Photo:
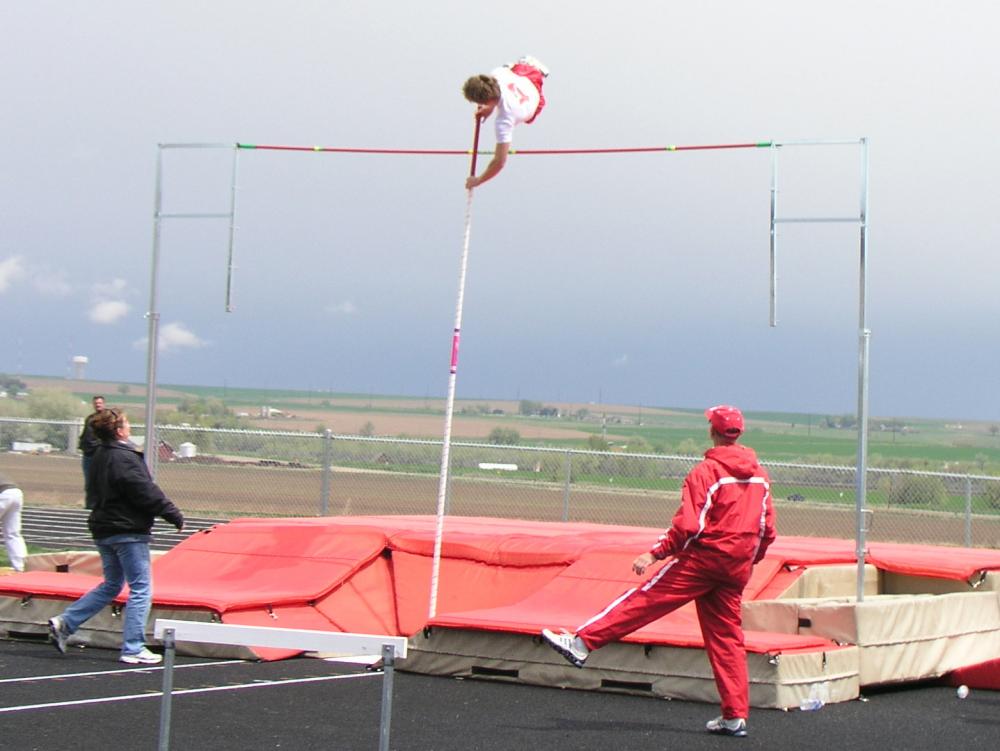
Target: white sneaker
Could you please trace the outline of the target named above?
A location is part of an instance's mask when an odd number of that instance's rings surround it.
[[[161,655],[152,652],[144,647],[139,653],[129,654],[122,653],[120,657],[120,662],[130,664],[137,664],[156,665],[161,663],[163,659]]]
[[[543,64],[540,60],[530,55],[524,55],[516,62],[525,64],[535,68],[541,73],[543,77],[548,77],[550,72],[548,67]]]
[[[745,718],[739,718],[725,719],[721,716],[706,722],[706,730],[710,733],[739,737],[745,737],[747,734],[747,723]]]
[[[54,616],[48,620],[49,634],[50,640],[59,652],[65,654],[67,649],[67,641],[70,635],[67,631],[62,616]]]
[[[582,668],[589,654],[589,650],[584,644],[580,638],[573,634],[564,631],[558,634],[548,629],[543,629],[541,633],[544,640],[556,651],[576,667]]]

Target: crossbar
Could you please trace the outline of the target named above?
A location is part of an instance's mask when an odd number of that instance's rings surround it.
[[[406,657],[408,644],[406,637],[361,634],[200,622],[170,619],[156,619],[154,626],[154,636],[164,643],[165,652],[158,751],[169,751],[169,733],[171,720],[174,659],[177,641],[218,644],[234,646],[279,648],[336,653],[340,655],[380,655],[383,663],[383,684],[379,734],[379,751],[389,751],[389,740],[395,657]]]
[[[641,147],[577,148],[535,149],[511,149],[509,154],[536,155],[568,155],[677,152],[686,151],[769,148],[776,144],[770,141],[716,144],[647,146]],[[388,155],[466,155],[474,153],[470,150],[453,149],[381,148],[334,147],[324,146],[280,145],[236,143],[234,148],[242,150],[281,151],[327,153],[377,154]],[[475,153],[489,154],[494,152],[488,151],[481,151],[477,149]]]

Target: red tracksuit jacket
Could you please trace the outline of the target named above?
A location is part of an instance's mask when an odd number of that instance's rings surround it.
[[[705,453],[705,459],[692,470],[684,481],[681,504],[672,521],[671,527],[659,539],[650,552],[659,559],[688,552],[708,555],[727,567],[734,580],[744,582],[748,580],[754,564],[763,558],[767,548],[775,539],[774,512],[769,489],[770,481],[766,471],[760,465],[753,449],[738,444],[715,446]]]

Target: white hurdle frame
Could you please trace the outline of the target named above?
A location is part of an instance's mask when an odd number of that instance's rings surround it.
[[[268,627],[262,627],[168,619],[156,619],[154,626],[154,636],[162,641],[165,649],[162,697],[158,747],[159,751],[169,751],[169,739],[171,718],[174,662],[177,641],[251,647],[268,647],[320,652],[332,652],[344,655],[380,655],[383,662],[383,679],[379,742],[379,751],[389,751],[389,741],[395,659],[407,657],[407,638],[398,636],[373,635]]]

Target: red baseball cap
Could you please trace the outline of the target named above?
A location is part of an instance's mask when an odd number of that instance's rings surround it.
[[[740,410],[734,406],[726,405],[718,405],[705,410],[705,416],[717,432],[728,437],[738,437],[744,430],[744,419]]]

